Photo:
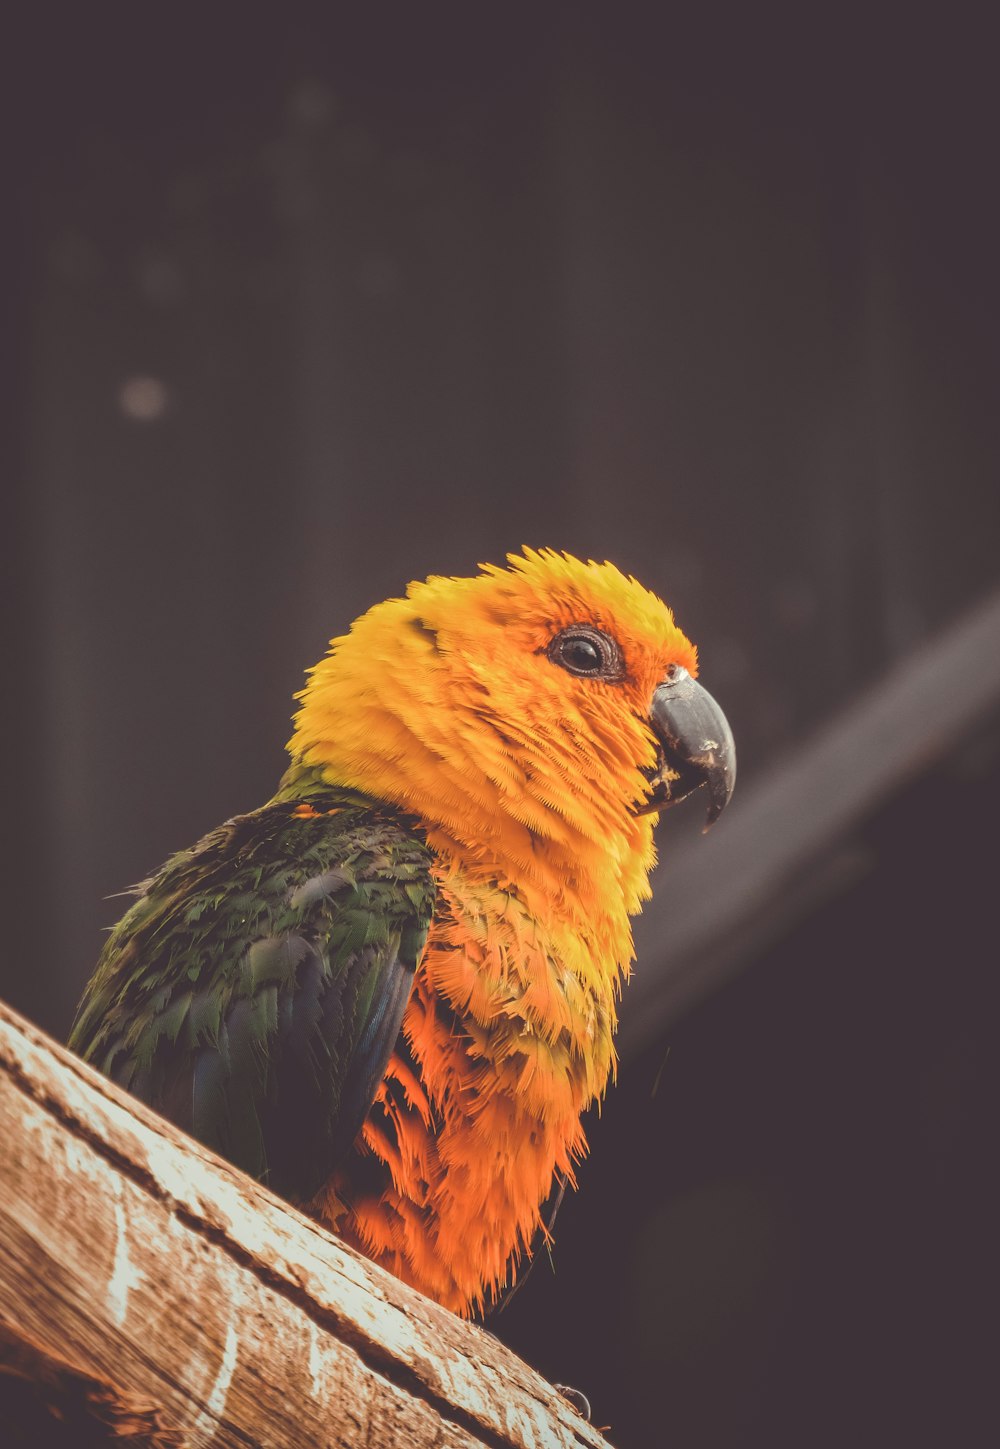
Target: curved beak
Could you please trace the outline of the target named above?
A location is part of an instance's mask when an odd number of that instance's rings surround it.
[[[720,816],[732,795],[736,776],[735,744],[728,721],[714,698],[683,669],[678,667],[654,692],[650,710],[649,722],[659,745],[660,759],[651,779],[651,793],[639,813],[660,811],[678,802],[703,785],[707,787],[709,799],[706,829]]]

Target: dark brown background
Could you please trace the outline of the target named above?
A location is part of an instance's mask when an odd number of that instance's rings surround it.
[[[727,707],[750,782],[998,584],[997,225],[995,61],[988,37],[951,11],[932,22],[884,11],[552,6],[280,8],[36,7],[13,38],[6,216],[10,443],[4,553],[6,814],[4,996],[62,1035],[123,887],[222,818],[266,799],[280,771],[292,694],[332,633],[377,599],[432,571],[463,573],[526,542],[614,560],[666,596],[701,648],[704,678]],[[621,1447],[985,1442],[987,1353],[980,1329],[994,1213],[987,1193],[996,1135],[986,1082],[993,1053],[998,777],[994,718],[874,813],[849,843],[866,868],[624,1068],[557,1236],[555,1277],[543,1261],[496,1330],[546,1372],[584,1387]]]

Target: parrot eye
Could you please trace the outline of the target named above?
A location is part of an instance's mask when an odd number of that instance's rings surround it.
[[[620,679],[624,674],[621,652],[615,640],[601,631],[588,626],[573,625],[562,631],[553,638],[548,647],[547,652],[550,659],[574,675],[612,680]]]

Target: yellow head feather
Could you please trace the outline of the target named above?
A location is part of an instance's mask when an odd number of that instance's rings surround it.
[[[560,915],[586,918],[602,906],[616,915],[634,912],[648,892],[647,876],[654,859],[651,821],[632,813],[647,785],[641,770],[655,758],[647,714],[652,693],[672,662],[696,671],[696,654],[663,601],[609,563],[582,562],[564,553],[526,549],[502,567],[485,564],[474,578],[433,577],[409,585],[405,596],[379,603],[358,619],[309,675],[289,747],[295,761],[320,768],[329,780],[403,807],[423,821],[437,850],[465,871],[514,886]],[[591,624],[617,639],[625,663],[621,678],[613,682],[576,677],[552,662],[545,650],[556,632],[572,624]]]

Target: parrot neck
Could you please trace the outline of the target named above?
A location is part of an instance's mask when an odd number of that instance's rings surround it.
[[[606,946],[612,946],[615,963],[625,970],[633,952],[629,920],[648,893],[648,871],[653,859],[651,839],[647,867],[638,873],[628,851],[619,855],[584,838],[552,840],[529,834],[526,840],[520,821],[486,816],[479,823],[483,831],[492,823],[493,835],[484,839],[473,835],[466,818],[427,824],[427,840],[444,865],[463,878],[515,892],[533,914],[554,928],[562,925],[572,934],[584,932],[602,937]]]
[[[648,877],[655,860],[652,817],[626,814],[618,829],[605,828],[604,835],[578,829],[554,810],[550,822],[536,819],[528,826],[499,791],[485,795],[471,789],[457,798],[455,793],[390,786],[383,780],[376,787],[346,769],[303,759],[294,760],[284,776],[276,799],[309,801],[312,796],[347,789],[399,808],[418,821],[439,861],[443,876],[501,888],[517,895],[529,912],[559,934],[586,939],[606,972],[626,973],[633,954],[630,920],[650,893]]]

